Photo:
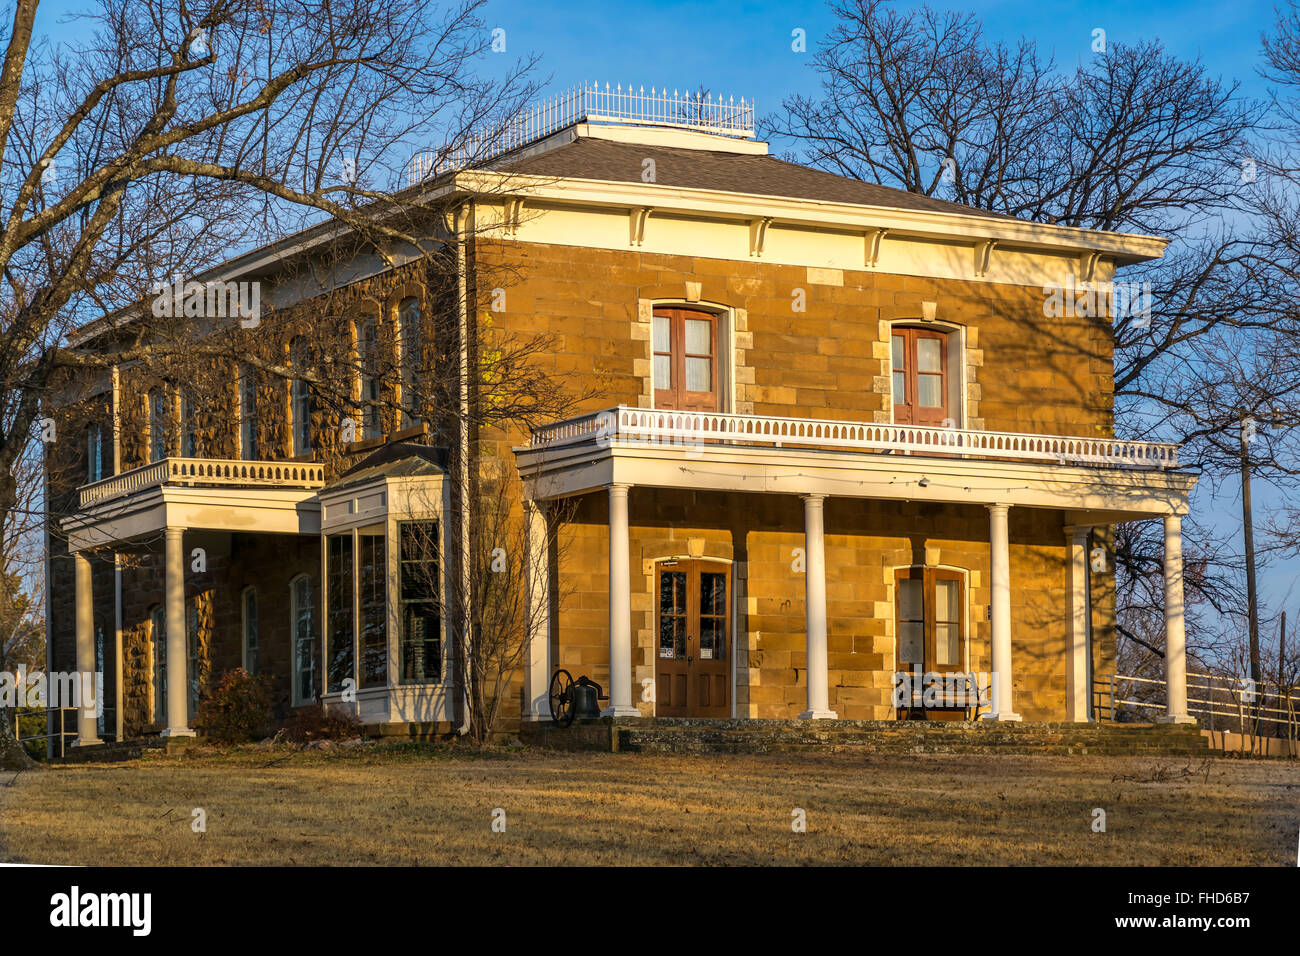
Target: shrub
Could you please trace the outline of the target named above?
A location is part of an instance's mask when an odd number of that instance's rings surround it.
[[[253,676],[242,668],[236,668],[223,674],[214,690],[199,703],[198,725],[210,739],[220,743],[240,743],[264,736],[271,717],[272,706],[270,680],[263,676]]]
[[[277,737],[300,743],[308,743],[319,740],[343,740],[354,739],[362,735],[362,726],[350,709],[315,705],[302,708],[291,714],[283,723]]]

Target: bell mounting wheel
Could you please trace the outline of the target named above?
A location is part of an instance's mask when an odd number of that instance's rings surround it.
[[[552,718],[556,724],[566,728],[573,723],[575,712],[575,703],[573,689],[573,681],[571,675],[565,669],[559,669],[554,673],[550,686],[549,701]]]

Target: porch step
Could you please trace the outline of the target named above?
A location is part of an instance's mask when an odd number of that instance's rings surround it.
[[[148,750],[166,750],[166,740],[161,737],[147,737],[115,742],[108,742],[85,747],[68,746],[63,757],[55,757],[47,761],[52,764],[76,764],[94,762],[118,762],[138,759]]]
[[[926,753],[1193,756],[1210,754],[1207,742],[1196,725],[1149,724],[1113,725],[1058,723],[992,724],[975,722],[869,721],[822,721],[657,719],[608,721],[611,750],[639,753],[745,753],[750,754],[795,752]],[[565,733],[557,729],[551,736]]]

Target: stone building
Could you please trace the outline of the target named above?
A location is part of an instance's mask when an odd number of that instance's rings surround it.
[[[1164,519],[1170,721],[1186,720],[1179,523],[1195,478],[1177,467],[1177,448],[1114,437],[1111,337],[1107,290],[1118,268],[1162,255],[1166,240],[1031,223],[782,162],[753,136],[752,111],[726,108],[703,118],[579,100],[579,107],[479,168],[434,172],[411,185],[456,210],[428,233],[455,268],[439,283],[416,255],[355,257],[317,286],[302,277],[320,273],[325,230],[311,230],[228,262],[196,281],[259,281],[269,316],[248,346],[346,384],[355,406],[322,400],[323,385],[262,374],[216,359],[182,375],[128,363],[68,394],[88,437],[51,540],[51,667],[104,670],[108,703],[103,720],[83,719],[80,738],[190,733],[197,700],[221,673],[237,666],[272,675],[283,708],[346,702],[369,725],[444,733],[465,725],[463,608],[448,598],[466,573],[475,483],[503,481],[526,536],[530,625],[505,718],[545,721],[553,672],[589,675],[606,689],[609,716],[1093,720],[1092,687],[1114,668],[1115,612],[1109,528],[1122,521]],[[582,399],[566,419],[505,427],[473,413],[509,385],[475,375],[489,337],[538,337],[533,368]],[[927,700],[900,688],[899,673],[942,674],[980,696]],[[127,314],[87,326],[74,346],[112,351],[137,320]],[[231,321],[202,335],[236,335]]]

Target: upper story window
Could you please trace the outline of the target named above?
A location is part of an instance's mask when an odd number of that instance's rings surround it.
[[[378,402],[380,398],[379,347],[378,327],[375,321],[369,320],[362,323],[358,331],[359,396],[361,404],[362,430],[362,438],[377,437],[381,432]]]
[[[87,433],[87,479],[90,484],[101,480],[105,477],[104,460],[104,437],[102,423],[93,423],[88,426]]]
[[[311,453],[310,424],[312,408],[310,389],[308,383],[301,378],[295,377],[290,381],[290,401],[289,406],[291,445],[291,456],[295,457]],[[299,337],[290,342],[289,361],[295,371],[304,371],[307,367],[305,342]]]
[[[160,387],[156,387],[148,392],[147,401],[148,423],[148,449],[149,461],[159,461],[167,456],[166,444],[167,424],[167,405],[165,391]]]
[[[415,297],[403,299],[399,309],[402,362],[401,372],[402,390],[402,427],[411,427],[420,423],[420,418],[414,411],[420,407],[421,368],[423,359],[421,337],[421,316],[419,302]]]
[[[892,382],[895,423],[940,426],[948,419],[956,418],[950,402],[947,347],[948,335],[941,330],[910,327],[895,327],[891,334]]]
[[[180,453],[182,457],[198,457],[198,434],[195,419],[195,409],[193,401],[188,393],[183,391],[180,397],[180,429],[181,449]]]
[[[243,366],[238,381],[240,444],[240,457],[245,460],[254,460],[258,458],[258,437],[257,384],[255,373],[251,368]]]
[[[653,378],[656,408],[696,411],[720,411],[719,366],[719,333],[720,317],[715,314],[687,308],[659,307],[654,310],[652,322]]]

